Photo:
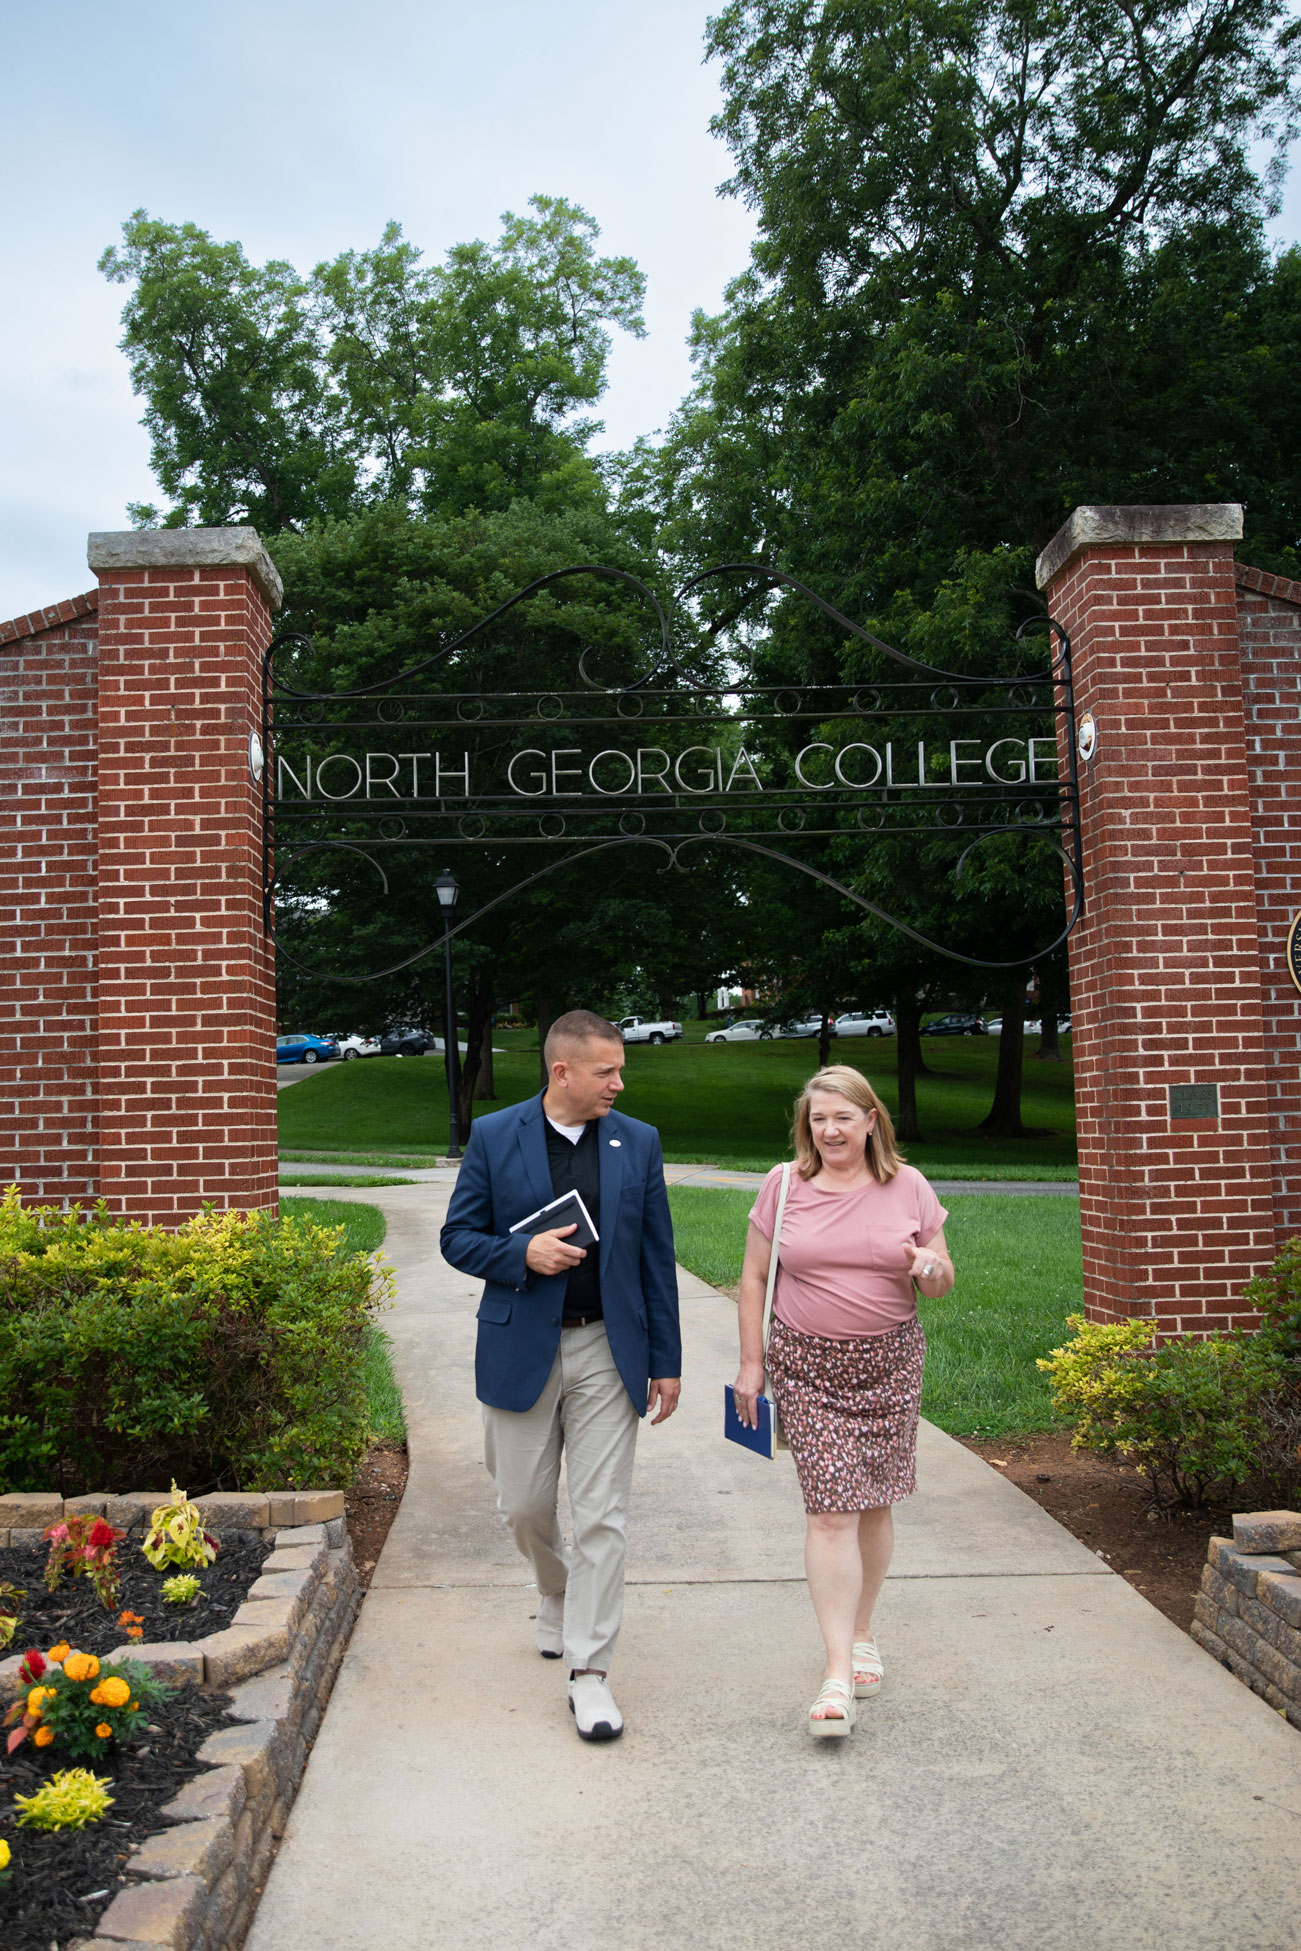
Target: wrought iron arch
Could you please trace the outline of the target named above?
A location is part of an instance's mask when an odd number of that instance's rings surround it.
[[[567,850],[457,922],[453,938],[560,869],[624,846],[650,846],[667,855],[660,872],[684,869],[683,850],[708,845],[749,852],[805,874],[930,951],[991,973],[1030,964],[1062,945],[1083,912],[1084,891],[1070,642],[1063,628],[1048,616],[1032,618],[1015,636],[1047,628],[1051,642],[1046,668],[976,675],[921,662],[878,638],[798,579],[769,564],[722,563],[687,580],[667,606],[631,572],[604,565],[574,565],[540,577],[397,676],[345,692],[312,691],[276,678],[274,658],[291,644],[311,652],[311,639],[292,633],[274,640],[264,659],[264,752],[265,922],[274,935],[275,891],[288,867],[307,856],[339,851],[366,859],[389,886],[375,851],[395,847],[563,847]],[[1033,836],[1056,852],[1065,868],[1070,910],[1062,932],[1024,957],[992,961],[933,940],[847,883],[790,851],[797,835],[806,840],[932,835],[965,842],[951,869],[959,879],[977,845],[1009,832]],[[648,603],[658,636],[650,666],[622,684],[603,684],[590,666],[598,647],[588,641],[576,656],[573,687],[563,691],[412,691],[411,686],[477,640],[530,597],[581,575],[619,582]],[[674,645],[674,627],[693,595],[709,582],[742,575],[764,589],[787,589],[906,673],[855,684],[764,684],[735,669],[719,678],[696,679]],[[367,750],[363,763],[337,743],[351,733],[389,731],[463,735],[471,729],[545,737],[558,731],[611,740],[587,762],[585,745],[523,747],[500,772],[474,780],[468,748],[444,787],[441,752],[402,753],[411,764],[410,791],[399,791],[397,754]],[[916,778],[896,778],[891,724],[948,728],[963,723],[986,731],[982,778],[958,778],[981,764],[956,752],[980,738],[950,740],[947,782],[922,736],[916,740]],[[363,984],[396,974],[444,945],[443,933],[412,954],[360,977],[329,970],[332,980]],[[551,787],[520,786],[515,773],[520,758],[548,759]],[[322,787],[321,769],[342,759],[357,775],[347,793]],[[871,754],[877,768],[870,780],[845,776],[841,762],[849,753]],[[630,768],[622,788],[599,784],[595,766],[613,758]],[[585,761],[563,775],[587,778],[588,787],[558,789],[557,756]],[[833,778],[809,779],[803,763],[814,752],[831,754]],[[680,745],[683,727],[714,726],[716,744]],[[777,727],[784,740],[776,769],[757,747]],[[830,736],[811,739],[791,762],[790,731],[801,726]],[[659,728],[669,734],[665,746],[630,745],[629,737]],[[992,756],[1009,745],[1028,753],[999,774]],[[707,755],[691,784],[681,774],[687,753]],[[325,975],[281,944],[278,952],[303,971]],[[392,761],[373,796],[372,760]],[[431,763],[434,790],[422,790],[421,759]],[[1039,746],[1065,754],[1064,777]],[[726,784],[723,746],[737,747]],[[834,744],[837,730],[872,734]],[[646,777],[646,753],[666,763]],[[277,794],[287,775],[298,796]],[[312,739],[332,749],[312,759]],[[749,777],[734,791],[742,761]]]

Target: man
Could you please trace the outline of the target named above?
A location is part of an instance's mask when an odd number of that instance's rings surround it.
[[[680,1389],[681,1348],[673,1240],[658,1135],[654,1128],[615,1111],[626,1053],[618,1029],[591,1011],[574,1010],[555,1021],[545,1040],[546,1088],[539,1097],[475,1121],[441,1236],[443,1256],[458,1269],[486,1279],[478,1316],[476,1390],[483,1407],[486,1463],[495,1481],[499,1508],[534,1572],[539,1592],[536,1639],[540,1654],[568,1662],[570,1707],[583,1740],[616,1739],[624,1727],[607,1678],[622,1617],[628,1500],[639,1419],[653,1409],[655,1425],[673,1415]],[[513,1237],[509,1229],[569,1190],[579,1192],[600,1239],[588,1252],[567,1242],[576,1225]],[[557,1490],[563,1449],[575,1536],[567,1551],[557,1519]]]

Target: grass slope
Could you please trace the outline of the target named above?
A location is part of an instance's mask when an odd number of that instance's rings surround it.
[[[368,1434],[372,1441],[406,1441],[406,1428],[401,1397],[392,1371],[390,1338],[380,1327],[371,1325],[365,1356],[365,1373],[368,1396]],[[347,1245],[349,1251],[374,1252],[382,1246],[386,1233],[386,1220],[380,1208],[358,1202],[282,1196],[279,1203],[282,1217],[301,1217],[323,1226],[343,1226]]]
[[[667,1159],[760,1170],[786,1154],[792,1102],[816,1064],[816,1046],[809,1040],[707,1046],[694,1039],[667,1046],[630,1046],[621,1107],[658,1127]],[[987,1141],[973,1133],[990,1104],[997,1058],[997,1039],[933,1039],[926,1050],[935,1073],[919,1079],[918,1096],[923,1139],[907,1147],[910,1160],[933,1176],[1020,1178],[1072,1176],[1075,1168],[1073,1076],[1070,1064],[1026,1063],[1022,1117],[1043,1134],[1023,1141]],[[279,1096],[280,1148],[287,1156],[330,1155],[355,1161],[427,1157],[444,1151],[447,1135],[446,1093],[441,1058],[376,1058],[335,1067]],[[476,1115],[520,1101],[540,1088],[536,1040],[532,1032],[503,1032],[495,1065],[496,1103],[476,1106]],[[845,1043],[835,1054],[869,1075],[892,1111],[897,1107],[894,1039],[863,1039]]]
[[[953,1292],[940,1301],[921,1301],[920,1310],[928,1341],[922,1413],[951,1434],[991,1436],[1051,1428],[1055,1423],[1048,1386],[1034,1361],[1066,1339],[1065,1315],[1083,1306],[1079,1219],[1074,1202],[1058,1198],[1005,1198],[983,1195],[949,1197],[946,1232],[959,1278]],[[698,1276],[720,1287],[738,1282],[752,1193],[726,1189],[670,1188],[678,1259]]]

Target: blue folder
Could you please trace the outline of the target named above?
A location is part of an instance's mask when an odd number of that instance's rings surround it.
[[[772,1400],[761,1394],[757,1399],[757,1427],[753,1427],[741,1420],[737,1412],[732,1385],[724,1385],[725,1410],[724,1433],[727,1439],[770,1460],[775,1457],[775,1429]]]

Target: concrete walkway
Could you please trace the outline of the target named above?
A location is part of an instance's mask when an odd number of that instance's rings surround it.
[[[1033,1503],[959,1445],[923,1426],[920,1494],[900,1509],[897,1559],[877,1618],[890,1689],[847,1742],[812,1743],[802,1721],[820,1674],[819,1644],[801,1575],[802,1510],[789,1458],[764,1463],[720,1439],[722,1384],[735,1372],[734,1308],[693,1276],[682,1276],[686,1388],[678,1417],[640,1438],[626,1623],[615,1678],[629,1728],[621,1743],[589,1748],[574,1738],[561,1669],[532,1650],[534,1595],[493,1511],[471,1381],[476,1284],[442,1266],[435,1244],[446,1191],[417,1186],[345,1194],[383,1205],[403,1296],[389,1323],[410,1426],[410,1485],[377,1569],[249,1941],[250,1951],[651,1951],[816,1945],[914,1951],[1290,1950],[1298,1940],[1301,1744],[1293,1731]]]

